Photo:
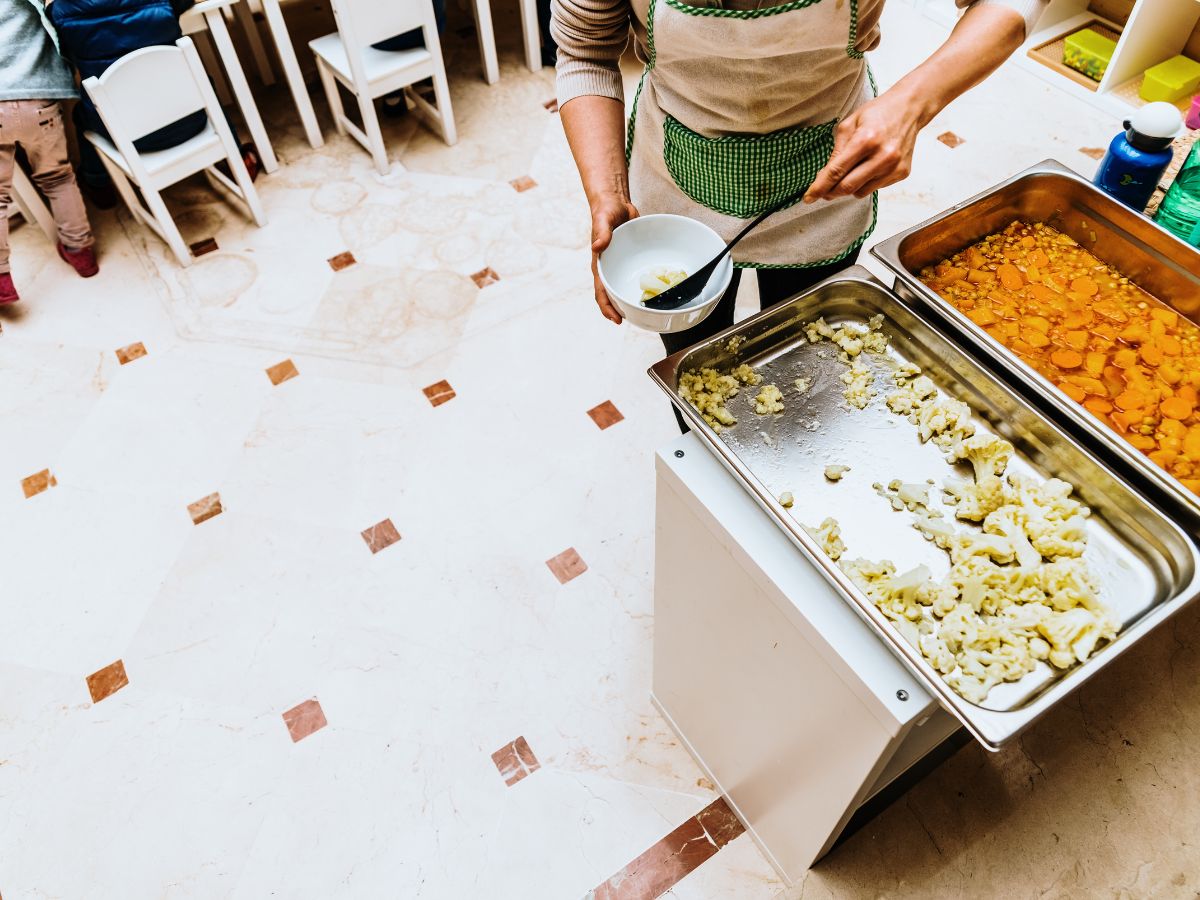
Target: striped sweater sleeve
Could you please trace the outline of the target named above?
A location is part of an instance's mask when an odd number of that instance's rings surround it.
[[[623,89],[619,61],[629,39],[631,11],[630,0],[552,0],[551,34],[558,45],[558,58],[556,78],[556,94],[560,106],[579,96],[596,95],[623,101]]]

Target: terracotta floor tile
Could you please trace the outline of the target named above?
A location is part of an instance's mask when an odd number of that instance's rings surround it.
[[[147,355],[147,350],[142,342],[137,342],[118,349],[115,352],[120,364],[124,365]]]
[[[49,488],[57,485],[56,478],[48,468],[24,478],[21,483],[24,495],[27,499],[43,492]]]
[[[518,192],[521,193],[537,187],[537,182],[531,177],[526,175],[509,181],[510,185]]]
[[[373,554],[377,553],[384,549],[401,540],[401,536],[389,517],[361,532],[362,537]]]
[[[442,380],[423,389],[423,392],[432,405],[436,407],[455,398],[456,393],[448,381]]]
[[[489,267],[471,275],[470,277],[474,281],[478,288],[482,289],[499,281],[500,277],[494,270]]]
[[[281,714],[294,744],[325,727],[328,723],[322,708],[318,701],[314,698],[303,702]]]
[[[564,584],[586,572],[588,567],[574,548],[569,548],[546,562],[547,565],[560,583]]]
[[[198,257],[215,251],[219,249],[217,242],[214,238],[210,237],[191,244],[190,247],[193,256]]]
[[[948,131],[936,137],[941,142],[948,147],[953,149],[965,143],[965,140],[952,132]]]
[[[124,687],[129,683],[126,671],[122,660],[118,660],[88,676],[86,680],[93,704],[98,703]]]
[[[506,785],[512,786],[540,768],[540,764],[522,735],[492,754],[492,758],[500,774],[504,778]]]
[[[606,401],[589,410],[587,414],[591,417],[597,426],[602,430],[606,429],[623,420],[624,416],[611,401]]]
[[[719,798],[694,817],[689,819],[591,892],[586,900],[652,900],[661,896],[745,830],[723,798]]]
[[[223,509],[219,494],[215,492],[188,505],[188,511],[194,524],[197,525],[222,513]]]
[[[339,271],[355,264],[356,260],[352,252],[346,251],[336,255],[328,260],[328,263],[335,272]]]
[[[291,359],[287,359],[279,363],[266,369],[266,372],[273,385],[278,385],[285,381],[297,377],[299,373],[295,365]]]

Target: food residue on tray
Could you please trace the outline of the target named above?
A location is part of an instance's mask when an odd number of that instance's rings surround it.
[[[831,482],[835,482],[840,481],[846,472],[850,471],[850,466],[838,464],[830,464],[825,467],[823,472],[825,479]]]
[[[781,413],[785,408],[782,402],[783,394],[775,384],[767,384],[762,387],[754,400],[754,409],[757,415],[771,415]]]
[[[726,376],[711,367],[687,371],[680,376],[679,395],[696,409],[710,426],[719,433],[722,429],[736,424],[737,419],[726,407],[726,402],[737,394],[742,386],[757,386],[763,379],[746,364],[740,364]]]
[[[785,508],[791,508],[794,503],[794,499],[793,494],[789,491],[784,491],[778,498],[779,503]]]
[[[1066,235],[1045,224],[1017,222],[919,274],[924,283],[1166,471],[1194,493],[1200,494],[1200,327],[1137,286]]]
[[[654,266],[643,272],[639,279],[639,286],[642,292],[641,303],[651,299],[680,283],[688,277],[686,272],[681,269],[668,266]]]
[[[882,332],[883,315],[875,315],[870,318],[865,326],[847,323],[832,327],[821,316],[801,328],[809,342],[815,344],[827,339],[841,349],[840,358],[850,364],[849,369],[840,376],[840,380],[847,386],[843,396],[853,408],[864,409],[875,395],[873,388],[874,376],[872,369],[859,358],[862,353],[883,354],[887,352],[888,336]]]
[[[839,560],[847,548],[841,537],[841,532],[839,524],[835,518],[825,518],[817,527],[802,525],[806,532],[816,541],[823,552],[835,561]]]
[[[812,383],[812,377],[802,377],[794,380],[793,384],[799,394],[803,394],[810,390]]]

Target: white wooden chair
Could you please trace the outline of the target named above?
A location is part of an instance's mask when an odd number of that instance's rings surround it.
[[[403,88],[417,111],[449,145],[455,144],[457,139],[445,69],[431,0],[331,0],[339,31],[309,42],[338,133],[349,133],[370,152],[380,174],[386,174],[390,166],[373,100]],[[374,49],[371,45],[417,28],[422,30],[425,47],[411,50],[385,51]],[[363,125],[362,129],[346,117],[338,87],[339,83],[356,96]],[[433,78],[436,107],[412,90],[411,86],[426,78]]]
[[[50,211],[32,182],[19,165],[13,164],[12,202],[8,211],[9,218],[19,213],[28,224],[35,225],[55,244],[58,240],[57,226]]]
[[[88,131],[85,136],[95,145],[106,168],[131,213],[165,241],[185,267],[193,259],[161,196],[161,190],[201,170],[216,190],[223,187],[243,202],[260,228],[267,223],[266,215],[192,41],[184,36],[173,46],[158,46],[141,49],[121,58],[98,77],[87,78],[83,83],[112,139]],[[162,151],[138,153],[133,141],[200,109],[206,110],[209,119],[204,131],[181,144]],[[222,160],[227,161],[233,181],[213,167]],[[139,188],[146,205],[141,204],[130,182]]]

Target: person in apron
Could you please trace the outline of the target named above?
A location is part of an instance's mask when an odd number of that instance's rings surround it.
[[[552,32],[558,44],[557,93],[561,117],[591,209],[595,297],[603,316],[619,325],[623,317],[607,297],[595,271],[597,255],[607,247],[614,228],[640,213],[674,213],[700,220],[728,241],[752,218],[792,194],[807,189],[804,199],[774,215],[734,249],[734,282],[709,317],[691,330],[662,336],[668,354],[707,338],[732,324],[741,268],[757,269],[761,305],[777,304],[853,263],[876,222],[877,190],[907,177],[917,133],[950,101],[991,74],[1020,44],[1045,6],[1045,0],[955,0],[967,9],[943,47],[878,98],[864,54],[879,43],[880,0],[553,0]],[[644,70],[627,123],[619,63],[631,28]]]

